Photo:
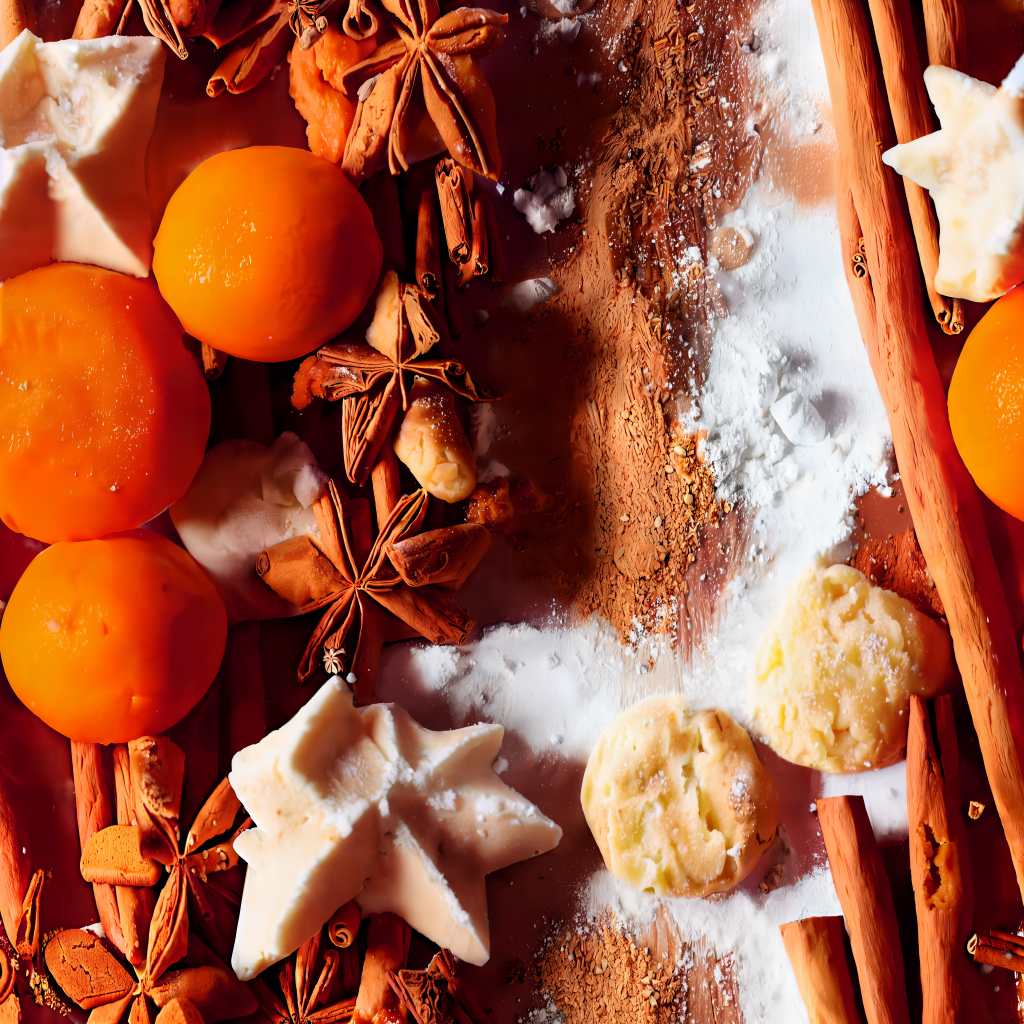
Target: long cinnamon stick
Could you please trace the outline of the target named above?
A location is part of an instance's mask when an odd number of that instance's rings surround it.
[[[23,907],[23,901],[29,886],[31,871],[26,842],[19,828],[3,782],[0,776],[0,917],[11,945],[16,948]]]
[[[990,783],[1012,855],[1019,885],[1024,889],[1024,687],[1012,625],[989,543],[976,489],[955,447],[949,426],[945,395],[926,332],[916,282],[905,273],[913,263],[914,247],[907,218],[900,204],[894,174],[882,162],[879,141],[886,139],[887,115],[877,84],[870,34],[864,14],[857,0],[812,0],[823,50],[833,106],[840,158],[849,169],[851,192],[864,236],[876,316],[875,333],[865,339],[878,385],[888,412],[895,450],[918,539],[947,614],[956,655]]]
[[[923,0],[924,19],[929,63],[947,66],[966,74],[968,70],[966,39],[966,19],[962,0]]]
[[[30,27],[24,0],[0,0],[0,49],[4,48],[18,36],[25,29]]]
[[[472,249],[472,200],[469,193],[472,188],[472,171],[462,167],[449,157],[439,161],[434,171],[448,255],[452,263],[460,266],[470,260]]]
[[[378,528],[384,524],[401,497],[401,488],[399,476],[399,465],[391,444],[387,443],[381,446],[380,453],[371,474]]]
[[[354,1024],[365,1024],[373,1020],[378,1011],[395,998],[387,982],[387,972],[403,969],[407,960],[411,936],[411,928],[403,919],[392,913],[371,914],[368,936],[368,941],[353,1018]]]
[[[428,188],[422,192],[418,213],[415,275],[417,284],[431,301],[437,296],[441,286],[440,243],[436,190]]]
[[[811,1024],[858,1024],[859,1016],[843,943],[843,919],[839,917],[814,917],[781,925],[780,930]]]
[[[964,962],[962,950],[972,928],[973,890],[966,831],[960,813],[958,792],[954,792],[953,778],[946,779],[943,768],[956,763],[955,732],[946,734],[947,746],[940,761],[934,742],[926,704],[919,696],[911,696],[907,754],[907,791],[911,872],[917,913],[923,1005],[922,1024],[946,1024],[966,1019],[961,972]],[[936,699],[937,708],[944,701],[951,719],[951,696]]]
[[[115,886],[124,954],[132,965],[140,965],[145,961],[149,931],[156,903],[155,889],[144,886]],[[120,744],[114,747],[114,774],[117,823],[121,825],[136,824],[135,803],[130,774],[130,758],[127,745]]]
[[[92,836],[113,823],[113,811],[109,783],[102,756],[102,747],[98,744],[71,741],[72,764],[80,847],[83,851]],[[93,891],[98,915],[106,936],[122,953],[126,953],[114,885],[93,883]]]
[[[73,39],[91,39],[109,36],[115,32],[125,5],[125,0],[86,0],[80,10],[72,36]]]
[[[817,812],[833,878],[849,933],[868,1024],[909,1024],[910,1020],[898,927],[890,885],[862,797],[843,796],[818,799]]]
[[[868,0],[897,139],[902,144],[929,134],[933,129],[913,28],[909,0]],[[904,184],[929,302],[936,319],[947,333],[959,333],[963,327],[961,305],[939,295],[934,286],[939,254],[937,221],[927,191],[904,177]]]

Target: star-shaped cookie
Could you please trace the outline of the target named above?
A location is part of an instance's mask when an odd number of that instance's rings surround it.
[[[235,839],[235,850],[249,863],[232,961],[237,976],[247,980],[290,953],[321,927],[337,907],[355,897],[364,913],[396,912],[418,931],[470,963],[483,964],[490,956],[485,874],[552,849],[561,838],[561,829],[498,778],[492,767],[502,742],[503,727],[483,724],[440,733],[423,728],[397,705],[377,704],[357,711],[343,682],[334,676],[290,722],[257,744],[236,753],[229,780],[257,826]]]
[[[995,298],[1024,279],[1024,58],[1020,59],[999,89],[942,65],[933,65],[924,72],[925,84],[942,129],[885,152],[883,162],[930,191],[940,226],[940,256],[934,284],[940,294],[984,302]]]

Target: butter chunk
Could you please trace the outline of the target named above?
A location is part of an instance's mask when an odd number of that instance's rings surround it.
[[[981,302],[993,300],[1024,279],[1024,59],[1022,57],[998,89],[947,67],[933,65],[924,72],[925,85],[940,122],[941,130],[885,152],[883,161],[930,192],[940,226],[938,267],[934,284],[940,294]]]
[[[475,455],[456,414],[453,395],[447,388],[418,377],[411,390],[409,406],[394,442],[394,450],[398,458],[408,467],[419,484],[430,494],[450,503],[460,501],[468,497],[476,485]]]
[[[874,585],[854,567],[835,565],[810,567],[793,582],[762,641],[756,665],[755,722],[773,749],[787,760],[825,772],[846,773],[885,767],[905,758],[911,694],[929,698],[947,690],[953,681],[952,645],[947,629],[899,596]]]
[[[496,725],[478,725],[451,731],[427,731],[396,705],[378,704],[354,711],[348,689],[334,676],[283,729],[235,755],[229,780],[257,827],[240,835],[234,846],[248,866],[232,963],[238,977],[247,980],[289,954],[318,931],[340,905],[355,897],[364,914],[394,911],[425,936],[470,963],[483,964],[490,956],[485,874],[552,849],[560,841],[561,829],[497,777],[492,767],[502,743],[503,729]]]
[[[145,181],[145,153],[154,124],[166,54],[158,40],[148,37],[113,37],[45,43],[25,30],[0,55],[0,262],[0,280],[56,260],[89,263],[140,277],[148,276],[152,255],[152,227]]]

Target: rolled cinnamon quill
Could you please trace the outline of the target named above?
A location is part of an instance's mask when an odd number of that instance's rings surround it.
[[[843,919],[839,917],[814,917],[781,925],[780,930],[811,1024],[857,1024],[859,1018],[843,942]]]
[[[414,587],[431,584],[457,590],[479,563],[490,544],[490,533],[487,528],[478,524],[463,524],[422,533],[394,543],[388,551],[390,560],[404,581]]]
[[[353,899],[340,908],[328,922],[328,935],[332,944],[339,948],[348,948],[354,942],[360,926],[361,914],[358,906]]]
[[[435,170],[435,176],[449,258],[455,265],[462,265],[470,260],[472,252],[472,202],[469,192],[472,187],[472,171],[462,167],[449,157],[439,161]]]
[[[3,782],[0,776],[0,917],[11,945],[16,948],[23,909],[23,902],[29,886],[31,874],[30,857],[27,853],[27,843],[20,831]]]
[[[983,936],[973,935],[967,943],[967,950],[976,963],[988,964],[1005,968],[1024,975],[1024,938],[1019,938],[1019,944],[993,936]]]
[[[968,70],[966,40],[966,19],[962,0],[923,0],[924,20],[929,64],[937,64],[947,66],[966,74]]]
[[[109,781],[102,757],[102,747],[98,744],[71,741],[72,764],[80,847],[83,852],[92,836],[113,823],[113,809]],[[113,885],[94,883],[93,890],[98,916],[105,933],[112,943],[124,954],[125,948],[115,890]]]
[[[949,426],[945,395],[925,328],[918,288],[905,270],[914,260],[914,244],[893,173],[882,163],[880,141],[886,140],[888,116],[878,85],[870,33],[862,8],[856,0],[812,0],[829,82],[841,165],[847,170],[850,190],[863,234],[875,309],[875,330],[864,338],[877,382],[888,412],[893,441],[918,539],[947,614],[956,655],[990,783],[1012,855],[1019,885],[1024,888],[1024,687],[1012,625],[989,543],[976,489],[955,447]]]
[[[922,1024],[945,1024],[967,1019],[963,1002],[961,970],[965,962],[962,951],[972,928],[973,888],[966,831],[960,813],[956,771],[947,774],[943,768],[956,765],[958,754],[952,718],[952,699],[948,696],[936,698],[936,710],[940,725],[940,745],[943,738],[941,761],[933,742],[927,707],[922,698],[912,695],[907,750],[907,790],[911,871],[917,914],[923,1000]]]
[[[912,24],[909,0],[868,0],[898,143],[902,144],[929,134],[933,128]],[[939,296],[934,286],[939,254],[937,221],[927,192],[908,178],[903,179],[929,302],[936,319],[947,333],[959,333],[963,327],[961,303]]]
[[[422,193],[418,213],[415,277],[417,284],[427,297],[434,300],[441,288],[440,233],[438,222],[438,214],[434,190],[428,188]]]
[[[909,1024],[910,1020],[898,926],[890,885],[862,797],[840,796],[817,800],[817,814],[828,856],[831,871],[846,923],[859,978],[861,993],[868,1024]]]
[[[397,1001],[387,981],[388,972],[403,969],[407,960],[412,930],[405,921],[393,913],[371,914],[368,936],[368,943],[364,960],[353,1020],[354,1024],[369,1024],[381,1009]]]
[[[341,577],[329,559],[316,548],[306,534],[280,543],[260,553],[256,565],[257,574],[282,598],[302,608],[336,592],[341,585]]]

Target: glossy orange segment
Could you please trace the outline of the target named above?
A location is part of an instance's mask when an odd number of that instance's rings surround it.
[[[1024,286],[1018,286],[996,301],[967,338],[954,372],[948,393],[950,425],[957,448],[968,470],[983,493],[1002,509],[1017,518],[1024,520]]]
[[[304,150],[270,146],[241,149],[215,155],[198,166],[171,197],[155,239],[153,268],[160,290],[189,333],[216,348],[253,361],[279,361],[303,356],[341,333],[359,315],[377,284],[383,252],[370,211],[357,191],[338,167]]]
[[[0,283],[0,518],[10,529],[47,542],[90,539],[142,525],[184,494],[203,458],[210,427],[211,411],[208,387],[194,357],[184,348],[182,328],[151,279],[141,280],[91,266],[58,262]]]
[[[226,641],[226,612],[220,597],[197,563],[185,550],[151,531],[137,530],[100,540],[56,543],[35,557],[17,584],[0,621],[0,658],[13,691],[45,723],[71,739],[104,743],[121,742],[164,731],[181,719],[203,696],[218,672]]]

